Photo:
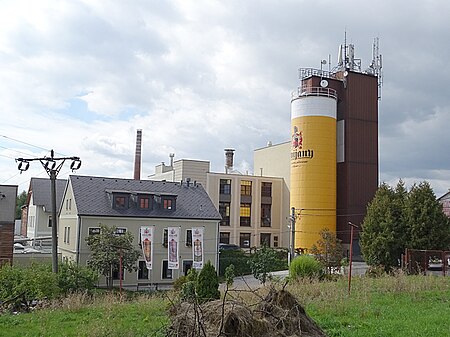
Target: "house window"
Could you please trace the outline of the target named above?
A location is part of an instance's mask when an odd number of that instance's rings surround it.
[[[65,228],[67,228],[67,235],[65,243],[68,244],[70,243],[70,226]]]
[[[271,225],[271,205],[269,204],[261,204],[261,227],[270,227]]]
[[[115,209],[127,209],[128,207],[128,196],[122,195],[114,195],[114,202],[113,204]]]
[[[186,247],[192,247],[192,229],[187,229],[186,232],[186,239],[185,243]]]
[[[271,239],[271,234],[269,233],[260,233],[260,244],[261,246],[266,245],[264,246],[270,247]]]
[[[164,228],[163,231],[162,243],[165,248],[169,247],[168,246],[168,228]]]
[[[247,203],[241,203],[240,206],[240,226],[251,226],[250,220],[251,212],[251,204]]]
[[[151,204],[150,202],[150,198],[147,196],[140,196],[138,200],[139,200],[139,208],[142,209],[149,209]]]
[[[49,216],[48,221],[48,227],[51,228],[52,226],[52,216]]]
[[[192,260],[185,260],[184,262],[183,260],[183,264],[182,268],[184,269],[182,269],[185,276],[187,276],[188,273],[191,268],[192,268],[193,262]]]
[[[219,202],[219,212],[222,217],[222,221],[221,219],[220,224],[222,226],[230,226],[230,203],[228,202]]]
[[[251,242],[251,234],[249,233],[240,233],[240,247],[243,248],[250,248]]]
[[[219,193],[222,194],[230,195],[231,193],[231,180],[229,179],[220,179],[220,184]]]
[[[113,275],[112,273],[113,280],[119,280],[120,275],[119,274],[119,268],[118,268],[114,270],[113,271]],[[124,280],[124,269],[122,266],[122,280]]]
[[[63,242],[66,243],[67,239],[67,227],[64,227],[64,235]]]
[[[251,196],[252,194],[251,192],[252,188],[252,183],[253,182],[244,180],[242,181],[241,182],[241,195],[244,196]]]
[[[272,183],[268,182],[262,182],[261,189],[261,196],[264,197],[271,197],[272,195]]]
[[[144,280],[142,279],[148,280],[149,276],[149,270],[147,269],[146,262],[144,261],[139,261],[138,264],[138,280]]]
[[[96,235],[100,234],[100,227],[92,227],[88,228],[88,233],[89,237],[91,235]]]
[[[273,247],[277,248],[279,244],[278,241],[278,236],[274,236],[273,241]]]
[[[174,208],[174,201],[173,199],[165,198],[163,200],[162,198],[163,205],[163,209],[168,210],[173,210]]]
[[[163,260],[162,267],[162,279],[172,279],[172,270],[170,269],[168,269],[168,262],[167,260]]]
[[[230,244],[230,232],[220,232],[220,234],[219,243],[228,244]]]
[[[127,231],[127,229],[122,227],[118,227],[117,229],[116,227],[115,234],[118,235],[124,235]]]

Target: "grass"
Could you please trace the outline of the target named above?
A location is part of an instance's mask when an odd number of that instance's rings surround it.
[[[305,307],[308,313],[326,332],[331,337],[343,336],[348,337],[393,336],[450,336],[450,324],[448,318],[450,314],[450,278],[398,275],[394,277],[384,277],[376,279],[364,278],[353,278],[351,296],[347,292],[347,281],[343,279],[328,283],[306,282],[290,286],[289,290],[297,296]]]
[[[130,301],[120,301],[117,294],[99,295],[94,299],[87,298],[83,295],[75,295],[53,305],[53,307],[24,314],[0,316],[0,336],[105,336],[111,337],[118,336],[149,336],[160,337],[165,336],[164,328],[167,324],[168,318],[166,313],[167,301],[160,297],[139,296]]]
[[[335,282],[301,282],[288,286],[288,290],[296,296],[313,319],[325,330],[329,337],[343,336],[348,337],[362,336],[366,337],[383,336],[450,336],[450,277],[408,276],[400,274],[394,277],[384,277],[376,279],[364,278],[353,278],[352,283],[352,291],[350,297],[347,292],[347,279],[340,279]],[[159,296],[140,295],[126,301],[120,301],[117,294],[104,294],[92,298],[82,295],[75,295],[55,303],[51,307],[26,314],[0,316],[0,336],[153,336],[157,337],[165,336],[164,328],[168,323],[167,309],[168,300]]]

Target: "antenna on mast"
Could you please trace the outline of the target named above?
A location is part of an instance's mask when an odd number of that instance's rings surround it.
[[[378,84],[378,99],[381,100],[381,92],[383,80],[382,69],[382,56],[379,51],[379,39],[377,36],[375,39],[374,37],[373,48],[373,56],[372,61],[367,71],[367,72],[376,76],[377,76]]]

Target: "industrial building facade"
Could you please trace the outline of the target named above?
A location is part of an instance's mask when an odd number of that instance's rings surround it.
[[[295,208],[296,232],[295,247],[309,249],[319,238],[320,230],[326,228],[335,231],[348,249],[350,242],[350,231],[349,222],[359,226],[355,236],[354,248],[358,254],[358,233],[366,212],[367,205],[372,199],[378,187],[378,104],[381,81],[381,57],[378,53],[378,47],[374,44],[374,58],[368,69],[362,70],[360,60],[354,58],[354,45],[341,46],[342,53],[339,57],[338,65],[332,70],[300,68],[300,85],[291,95],[291,120],[290,141],[277,145],[268,144],[265,148],[254,150],[254,169],[276,176],[283,176],[290,190],[290,206]],[[289,175],[286,170],[286,166],[290,167]],[[279,158],[274,162],[271,157]]]
[[[264,244],[271,247],[289,247],[289,191],[287,185],[282,177],[247,175],[242,174],[233,169],[232,150],[227,149],[227,163],[225,172],[210,172],[210,165],[208,161],[184,159],[173,161],[168,165],[162,164],[155,167],[155,174],[148,176],[153,180],[180,181],[190,181],[202,184],[222,218],[219,227],[219,243],[226,244],[234,244],[244,248],[258,247]]]

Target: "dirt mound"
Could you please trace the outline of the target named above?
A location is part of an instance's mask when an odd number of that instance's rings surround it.
[[[223,336],[244,337],[306,337],[326,337],[324,333],[311,318],[306,315],[305,311],[291,293],[283,290],[279,291],[272,289],[269,293],[258,305],[251,309],[239,302],[218,300],[199,305],[185,302],[171,309],[171,323],[168,333],[169,337],[190,337],[194,336],[211,337]]]

